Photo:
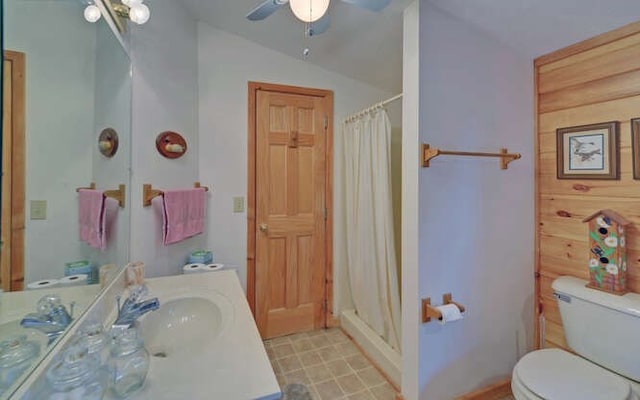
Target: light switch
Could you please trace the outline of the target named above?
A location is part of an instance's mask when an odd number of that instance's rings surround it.
[[[233,212],[235,213],[239,213],[244,212],[244,197],[233,197]]]
[[[46,220],[46,215],[47,201],[45,200],[30,200],[30,220]]]

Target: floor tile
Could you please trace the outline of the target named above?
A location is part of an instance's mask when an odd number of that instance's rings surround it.
[[[377,369],[373,367],[369,367],[358,371],[357,373],[360,378],[366,386],[371,387],[376,386],[386,382],[386,380],[383,376]]]
[[[336,381],[334,379],[315,385],[315,388],[321,400],[336,400],[342,398],[344,395],[344,393]]]
[[[297,355],[293,355],[278,359],[279,364],[283,373],[286,373],[297,369],[301,369],[303,366]]]
[[[353,394],[363,390],[365,386],[358,376],[354,372],[353,374],[347,375],[340,377],[336,378],[336,380],[342,389],[345,394]]]
[[[374,367],[347,335],[346,336],[339,327],[290,335],[265,341],[265,347],[280,386],[283,388],[288,384],[296,383],[305,385],[315,400],[395,400],[395,391],[380,372]]]
[[[338,377],[351,374],[355,371],[342,359],[337,359],[326,363],[328,368],[335,377]]]
[[[371,365],[367,359],[361,354],[356,354],[346,357],[345,358],[345,359],[350,366],[356,371],[364,369],[370,366],[372,366]]]
[[[370,390],[374,396],[375,400],[395,400],[396,396],[396,393],[392,386],[388,383],[383,383],[385,384],[380,385],[370,388]]]

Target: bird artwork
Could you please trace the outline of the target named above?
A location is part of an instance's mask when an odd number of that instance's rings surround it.
[[[573,155],[579,157],[580,161],[584,162],[593,161],[596,155],[602,155],[601,148],[598,148],[595,142],[591,141],[581,141],[575,137],[570,138],[571,142],[572,151]]]

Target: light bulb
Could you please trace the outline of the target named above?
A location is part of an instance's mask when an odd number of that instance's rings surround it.
[[[132,6],[129,11],[129,17],[131,21],[137,24],[142,24],[146,23],[149,19],[150,15],[150,9],[144,4],[140,3]]]
[[[127,5],[125,6],[133,7],[133,6],[141,4],[144,1],[140,0],[121,0],[122,4]]]
[[[91,4],[86,7],[84,11],[84,15],[85,19],[89,22],[94,23],[100,19],[101,15],[100,9],[95,5]]]
[[[326,12],[329,6],[330,0],[290,0],[289,2],[291,10],[297,18],[304,22],[310,23],[320,19]]]

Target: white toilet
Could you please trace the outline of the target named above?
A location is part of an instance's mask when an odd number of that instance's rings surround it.
[[[578,356],[559,349],[546,349],[534,351],[524,356],[514,367],[511,386],[515,400],[640,400],[640,295],[634,293],[618,296],[585,287],[586,281],[566,276],[555,280],[552,285],[558,302],[566,339],[569,346]]]

